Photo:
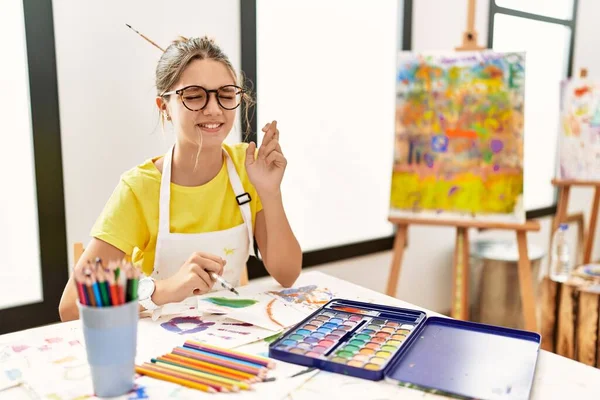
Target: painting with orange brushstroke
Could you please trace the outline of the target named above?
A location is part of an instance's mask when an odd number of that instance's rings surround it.
[[[559,163],[558,178],[585,181],[600,181],[600,83],[587,78],[572,78],[562,82],[561,89],[559,148]]]
[[[457,219],[469,219],[522,222],[525,218],[523,203],[523,137],[524,113],[525,57],[523,53],[502,53],[488,51],[427,54],[400,52],[398,57],[396,83],[396,107],[394,161],[391,186],[390,216]]]

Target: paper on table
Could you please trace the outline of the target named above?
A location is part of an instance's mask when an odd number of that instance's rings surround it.
[[[258,296],[259,302],[252,306],[238,309],[228,314],[229,318],[251,323],[257,326],[277,332],[296,324],[308,316],[314,310],[300,305],[295,305],[289,304],[282,300],[265,294]]]

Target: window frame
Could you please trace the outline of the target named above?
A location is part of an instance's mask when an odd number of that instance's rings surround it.
[[[41,279],[43,297],[41,301],[18,306],[8,307],[0,310],[0,334],[41,326],[59,321],[58,307],[63,290],[68,279],[68,261],[65,210],[58,94],[52,0],[23,0],[24,19],[29,82],[32,136],[39,233]]]
[[[567,69],[567,74],[566,78],[572,77],[573,69],[577,14],[579,0],[573,0],[573,9],[571,19],[561,19],[513,9],[499,6],[496,4],[496,0],[490,0],[488,20],[488,34],[487,47],[493,49],[494,29],[494,20],[496,14],[501,14],[516,17],[524,18],[530,20],[561,25],[571,29],[571,34],[569,46]],[[558,190],[555,186],[554,191],[554,203],[550,206],[544,207],[526,211],[526,219],[534,219],[553,215],[557,212]],[[556,144],[556,152],[558,152],[558,141]]]

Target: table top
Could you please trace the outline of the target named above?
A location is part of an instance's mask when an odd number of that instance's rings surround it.
[[[48,382],[40,395],[40,386],[27,384],[2,390],[2,379],[0,375],[0,398],[20,399],[47,398],[52,382],[57,386],[55,399],[66,399],[89,395],[92,391],[87,362],[68,370],[64,366],[78,356],[74,353],[48,363],[44,356],[20,356],[30,343],[43,342],[51,346],[56,340],[85,354],[84,347],[76,344],[84,343],[80,321],[71,321],[4,335],[0,335],[0,370],[6,374],[22,373],[24,382],[43,375]],[[246,391],[235,394],[215,394],[210,397],[219,398],[223,396],[250,399],[275,399],[294,400],[322,398],[378,399],[389,398],[416,399],[442,399],[442,396],[396,386],[386,382],[375,382],[322,371],[314,371],[291,377],[299,371],[306,371],[303,367],[277,361],[277,380],[273,382],[256,384],[253,391]],[[555,398],[600,399],[600,370],[540,349],[532,391],[530,399],[551,399]],[[294,286],[318,285],[339,297],[421,310],[426,312],[428,316],[440,316],[431,311],[316,271],[303,272]],[[136,362],[141,363],[168,351],[175,345],[181,345],[185,339],[182,335],[155,328],[170,316],[163,316],[157,321],[142,317],[138,326],[138,341]],[[122,398],[179,398],[183,399],[198,397],[196,391],[145,377],[136,380],[139,390],[137,396],[130,394]],[[283,289],[271,278],[261,278],[239,289],[242,296]],[[242,351],[264,355],[268,350],[268,342],[263,339],[237,348]],[[199,314],[198,310],[188,310],[187,315]]]

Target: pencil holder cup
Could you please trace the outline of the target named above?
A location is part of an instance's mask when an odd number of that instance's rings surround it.
[[[78,303],[79,310],[82,323],[88,361],[90,367],[95,395],[101,397],[113,397],[125,394],[132,390],[134,385],[135,363],[137,340],[137,330],[139,318],[139,307],[137,301],[131,301],[123,305],[106,307],[90,307]]]

